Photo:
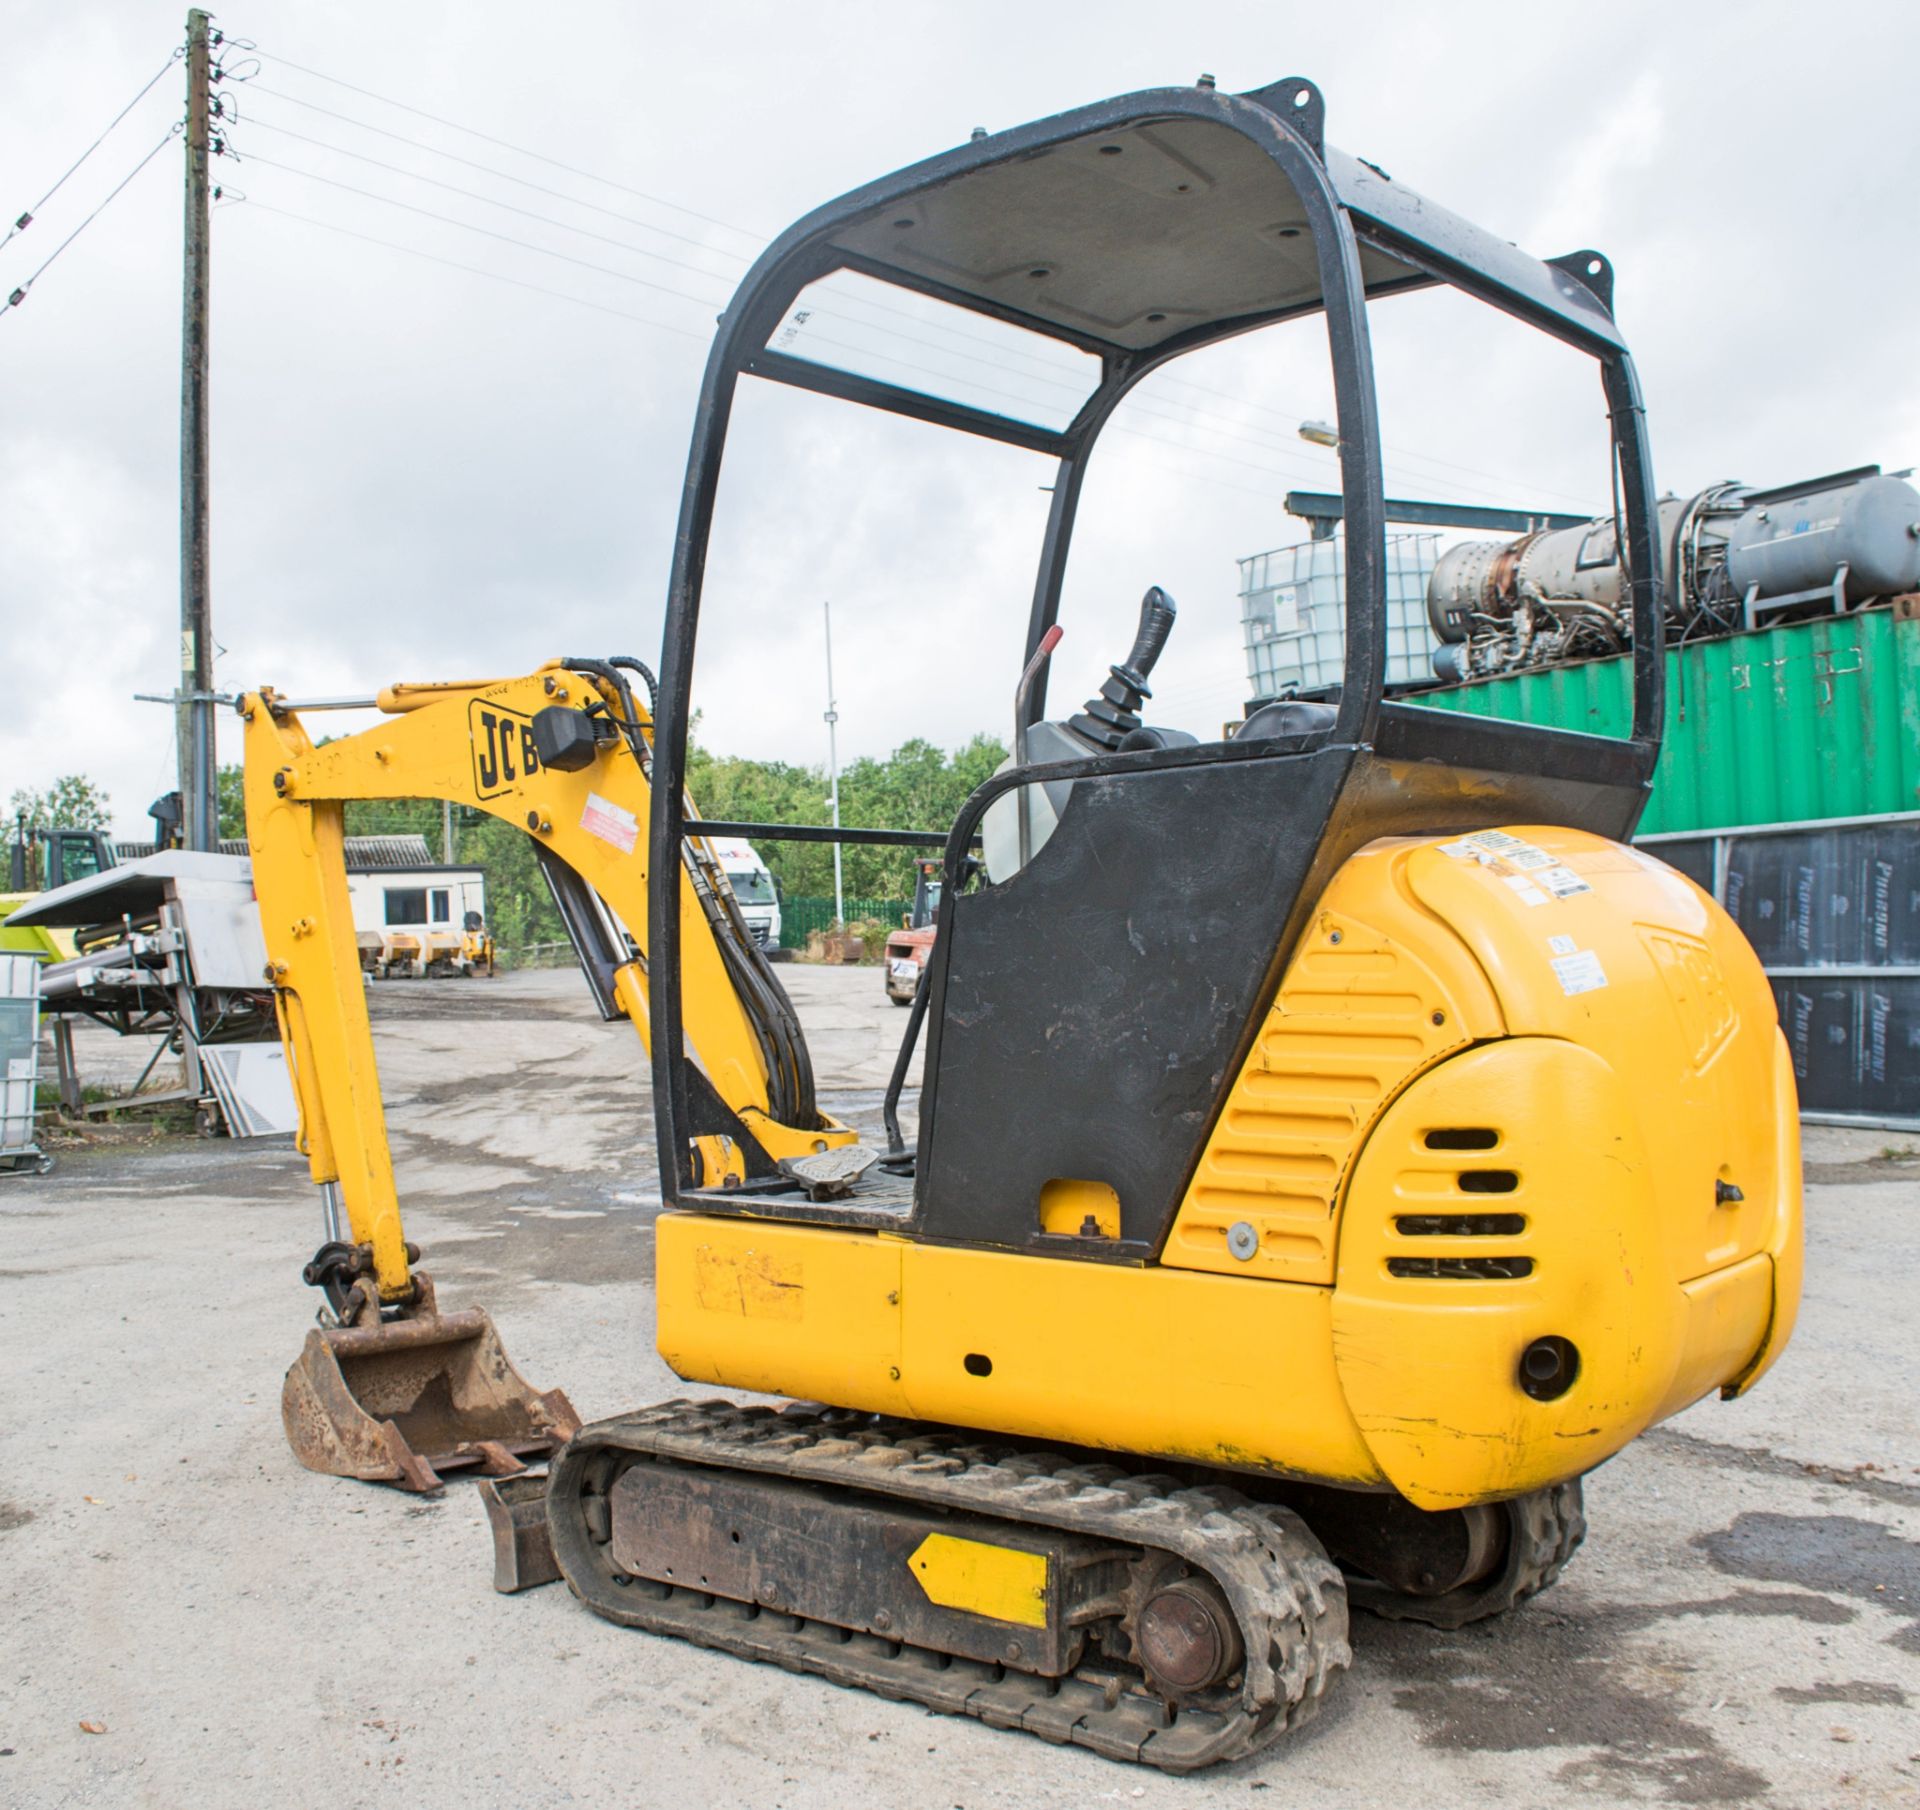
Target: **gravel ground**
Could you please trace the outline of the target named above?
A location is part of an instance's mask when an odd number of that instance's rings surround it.
[[[0,1562],[7,1632],[0,1655],[0,1804],[26,1806],[327,1806],[383,1801],[518,1810],[553,1805],[964,1806],[1237,1804],[1270,1789],[1289,1805],[1920,1804],[1920,1347],[1910,1303],[1920,1241],[1920,1167],[1883,1160],[1887,1135],[1810,1131],[1808,1292],[1794,1348],[1750,1400],[1697,1406],[1589,1478],[1590,1541],[1558,1588],[1505,1621],[1451,1635],[1355,1617],[1355,1664],[1318,1722],[1276,1752],[1190,1780],[1168,1779],[610,1626],[554,1589],[497,1597],[482,1512],[467,1484],[428,1500],[311,1475],[292,1463],[278,1425],[278,1380],[315,1308],[297,1270],[319,1235],[313,1191],[288,1144],[144,1140],[66,1153],[52,1177],[0,1183]],[[376,987],[376,1028],[403,1200],[447,1302],[487,1304],[524,1372],[595,1418],[676,1392],[652,1350],[651,1229],[658,1202],[647,1088],[630,1031],[595,1019],[574,974]],[[900,1024],[873,971],[789,968],[831,1108],[873,1125]],[[127,1056],[89,1033],[81,1057],[92,1073]]]

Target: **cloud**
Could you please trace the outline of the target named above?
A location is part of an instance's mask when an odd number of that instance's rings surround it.
[[[1716,16],[1627,4],[1603,33],[1571,9],[1381,5],[1367,15],[1114,0],[1094,33],[1081,10],[1027,5],[641,8],[601,0],[533,16],[500,0],[409,8],[258,0],[219,22],[270,52],[217,170],[233,198],[214,219],[214,605],[222,684],[347,693],[393,680],[518,670],[558,652],[656,652],[692,415],[712,316],[757,240],[835,192],[994,127],[1207,69],[1229,88],[1304,69],[1328,95],[1330,137],[1452,208],[1549,254],[1592,242],[1610,254],[1650,398],[1661,479],[1688,490],[1730,473],[1771,481],[1919,450],[1905,302],[1919,274],[1906,211],[1906,90],[1920,19],[1895,11],[1814,35],[1765,5],[1732,34]],[[1006,727],[1050,473],[1042,460],[801,397],[751,398],[729,461],[711,624],[696,680],[707,736],[724,749],[817,761],[824,752],[820,600],[834,598],[842,757]],[[164,154],[0,324],[0,620],[8,655],[0,787],[80,768],[107,783],[125,834],[165,778],[166,712],[129,699],[175,679],[178,166]],[[1290,486],[1330,488],[1333,464],[1294,437],[1299,418],[1325,409],[1324,352],[1311,329],[1214,351],[1147,390],[1097,452],[1068,581],[1055,704],[1078,703],[1127,644],[1143,587],[1163,582],[1183,607],[1160,687],[1161,719],[1204,731],[1245,697],[1235,559],[1300,537],[1279,499]],[[1377,312],[1390,483],[1443,498],[1591,498],[1595,394],[1532,349],[1406,302]],[[0,166],[31,200],[162,60],[180,29],[174,0],[27,11],[0,77]],[[170,77],[0,262],[16,281],[165,127],[179,101]],[[548,162],[437,124],[461,120]],[[426,174],[522,212],[418,181]]]

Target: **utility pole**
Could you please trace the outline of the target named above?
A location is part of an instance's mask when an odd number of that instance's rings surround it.
[[[178,759],[185,849],[207,851],[217,849],[213,699],[213,646],[210,622],[208,456],[209,178],[210,78],[209,13],[195,8],[187,16],[187,84],[181,423],[181,658],[177,705]]]
[[[840,827],[840,806],[838,789],[836,727],[838,718],[832,672],[830,599],[824,603],[828,706],[824,718],[829,734],[830,803],[833,827],[837,831]],[[833,845],[835,920],[844,930],[845,920],[842,875],[842,845],[836,840]]]
[[[450,800],[442,800],[442,862],[448,866],[454,865],[454,833],[452,812],[453,808]]]

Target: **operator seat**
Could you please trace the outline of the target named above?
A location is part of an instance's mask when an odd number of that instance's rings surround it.
[[[1253,711],[1245,720],[1233,738],[1237,740],[1265,740],[1296,737],[1324,732],[1331,729],[1337,717],[1337,707],[1328,703],[1292,698],[1270,702]]]

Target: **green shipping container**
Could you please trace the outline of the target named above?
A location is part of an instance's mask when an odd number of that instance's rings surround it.
[[[1885,606],[1691,644],[1668,653],[1665,739],[1651,799],[1640,826],[1641,834],[1910,811],[1920,808],[1920,623]],[[1421,694],[1406,702],[1605,735],[1624,736],[1630,723],[1631,662],[1624,656],[1483,681]]]

